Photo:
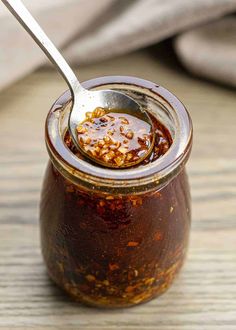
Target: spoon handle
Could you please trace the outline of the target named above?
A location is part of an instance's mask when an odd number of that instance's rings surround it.
[[[66,81],[73,95],[77,92],[84,90],[73,71],[64,58],[45,33],[24,5],[20,0],[1,0],[4,4],[15,17],[19,22],[32,37],[39,46],[44,52],[51,62],[56,66],[58,70]]]

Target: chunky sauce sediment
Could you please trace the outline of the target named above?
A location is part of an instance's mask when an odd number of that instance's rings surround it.
[[[150,152],[154,141],[151,124],[120,109],[113,109],[97,108],[92,112],[87,112],[85,120],[77,126],[78,142],[82,150],[93,159],[105,166],[114,167],[118,168],[131,166],[134,164],[140,163]]]
[[[46,175],[41,204],[41,230],[43,253],[50,276],[73,297],[80,301],[97,306],[112,307],[121,307],[134,305],[148,300],[164,292],[170,285],[181,267],[185,256],[188,239],[190,222],[190,199],[186,175],[183,170],[164,187],[160,190],[135,194],[135,191],[124,195],[115,195],[91,190],[87,191],[64,178],[50,162]],[[172,141],[170,133],[155,117],[151,116],[156,134],[154,147],[150,155],[137,166],[144,166],[163,156],[170,148]],[[79,158],[83,158],[73,144],[67,131],[64,140],[69,149]]]

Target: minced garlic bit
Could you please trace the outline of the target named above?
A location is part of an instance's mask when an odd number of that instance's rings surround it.
[[[145,158],[148,154],[153,141],[153,137],[150,124],[136,117],[118,110],[118,109],[110,111],[111,110],[98,107],[92,112],[86,112],[86,119],[77,126],[78,142],[83,150],[93,158],[112,167],[120,167],[127,166],[127,164],[134,164]]]

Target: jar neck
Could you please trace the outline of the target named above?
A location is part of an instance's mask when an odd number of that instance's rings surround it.
[[[107,193],[120,194],[140,193],[160,189],[179,173],[184,166],[189,156],[192,142],[192,129],[191,120],[183,104],[172,94],[164,88],[147,81],[131,77],[104,77],[85,82],[83,86],[88,89],[113,89],[120,90],[134,98],[145,108],[160,120],[163,125],[165,125],[172,135],[173,143],[167,153],[152,163],[132,169],[126,169],[118,170],[101,168],[91,164],[75,156],[66,146],[64,142],[64,134],[68,121],[68,116],[70,109],[70,96],[69,92],[64,93],[54,104],[48,115],[46,123],[46,144],[52,163],[61,174],[68,180],[77,185],[81,186],[85,189]]]

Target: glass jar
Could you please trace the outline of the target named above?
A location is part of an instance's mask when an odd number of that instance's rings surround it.
[[[86,89],[115,89],[123,91],[138,101],[168,129],[174,141],[166,154],[152,163],[134,168],[122,170],[102,168],[77,157],[68,148],[64,142],[64,135],[67,128],[68,115],[70,108],[70,93],[66,92],[55,103],[49,113],[46,122],[46,144],[50,158],[45,177],[41,196],[40,215],[41,239],[42,252],[50,277],[62,288],[77,300],[91,305],[105,307],[119,307],[130,306],[147,301],[163,293],[170,285],[183,264],[188,243],[190,226],[190,198],[189,187],[185,170],[185,165],[190,153],[192,141],[192,129],[191,120],[183,104],[169,91],[151,82],[131,77],[113,76],[89,80],[83,84]]]

